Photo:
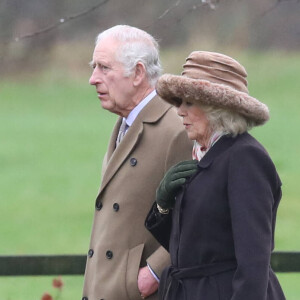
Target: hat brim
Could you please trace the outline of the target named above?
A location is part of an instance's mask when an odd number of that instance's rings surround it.
[[[156,85],[157,92],[160,97],[171,104],[178,107],[181,103],[183,99],[190,101],[190,102],[223,108],[233,111],[242,115],[248,119],[253,121],[256,125],[263,125],[269,118],[269,109],[265,104],[247,94],[248,93],[241,92],[222,84],[213,83],[206,80],[193,79],[183,76],[168,74],[164,74],[159,79]]]

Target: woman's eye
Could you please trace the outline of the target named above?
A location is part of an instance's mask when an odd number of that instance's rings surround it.
[[[192,102],[186,101],[186,105],[188,106],[192,106],[194,104]]]

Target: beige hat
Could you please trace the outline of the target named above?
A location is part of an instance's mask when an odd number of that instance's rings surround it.
[[[213,52],[199,51],[194,51],[189,55],[183,67],[182,75],[177,75],[165,74],[160,77],[156,86],[157,92],[162,99],[178,107],[183,99],[196,103],[215,106],[228,109],[238,113],[253,121],[257,125],[263,125],[269,118],[269,111],[267,106],[258,100],[250,96],[248,91],[246,78],[247,74],[245,68],[235,60],[225,55]]]

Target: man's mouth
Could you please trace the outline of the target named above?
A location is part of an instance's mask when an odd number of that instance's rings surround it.
[[[98,97],[100,98],[105,96],[106,94],[107,96],[107,93],[99,92],[97,92]]]

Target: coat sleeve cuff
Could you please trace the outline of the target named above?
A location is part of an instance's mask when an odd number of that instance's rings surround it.
[[[147,264],[152,274],[159,280],[159,279],[161,276],[162,272],[165,268],[171,264],[170,256],[168,252],[162,247],[159,247],[147,260]]]

